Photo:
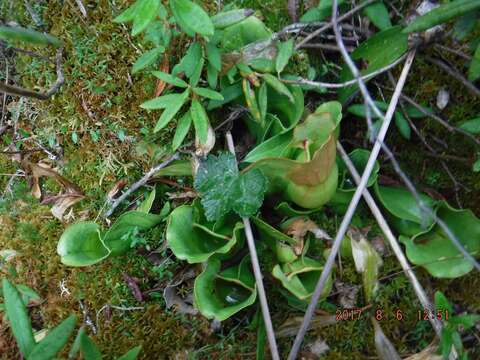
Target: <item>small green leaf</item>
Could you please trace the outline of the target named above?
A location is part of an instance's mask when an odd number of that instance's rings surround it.
[[[224,100],[222,101],[210,101],[208,107],[209,111],[220,107],[227,103],[231,102],[237,98],[242,95],[242,86],[238,83],[235,84],[227,87],[221,90],[220,92],[224,98]]]
[[[192,117],[196,133],[200,143],[206,143],[208,136],[209,121],[208,116],[202,104],[197,100],[193,100],[190,110],[191,117]]]
[[[179,64],[175,66],[171,74],[175,76],[180,72],[184,72],[188,79],[194,74],[197,67],[199,60],[203,55],[202,47],[199,42],[195,42],[191,44],[183,58],[181,60]]]
[[[23,356],[27,359],[35,345],[31,324],[25,305],[24,305],[20,295],[14,285],[12,285],[5,277],[2,282],[2,286],[5,310],[9,321],[10,327],[14,336],[20,351]]]
[[[262,122],[264,122],[267,114],[268,98],[268,91],[266,83],[264,81],[260,87],[258,94],[258,101],[259,109],[261,116]]]
[[[468,73],[468,79],[473,82],[480,78],[480,43],[477,47],[471,62],[469,66]]]
[[[239,215],[243,217],[248,217],[254,215],[261,205],[263,201],[263,196],[267,189],[267,181],[261,171],[248,172],[244,174],[239,174],[237,167],[235,156],[229,153],[225,153],[218,156],[209,155],[206,160],[202,161],[199,166],[195,180],[195,187],[201,194],[202,202],[207,220],[211,221],[219,219],[233,209]]]
[[[38,32],[33,30],[20,27],[12,27],[0,26],[0,39],[8,41],[19,41],[29,43],[35,45],[39,45],[46,46],[51,45],[55,47],[59,47],[62,46],[62,42],[56,38],[50,35]]]
[[[209,62],[217,71],[221,71],[222,64],[221,63],[221,56],[220,51],[215,44],[209,42],[206,45],[207,54],[207,58]]]
[[[187,83],[181,79],[170,74],[160,71],[153,71],[152,74],[159,79],[165,82],[166,83],[179,87],[185,88],[189,87]]]
[[[213,90],[206,88],[193,88],[192,90],[197,94],[202,97],[204,97],[212,100],[223,101],[224,99],[223,95]]]
[[[101,238],[100,227],[95,222],[80,222],[69,226],[62,234],[57,245],[57,252],[61,257],[61,262],[68,266],[88,266],[99,262],[109,256],[110,252],[105,246]]]
[[[288,98],[293,104],[294,100],[293,96],[287,87],[278,79],[274,76],[270,74],[264,74],[263,77],[266,83],[278,92],[288,97]]]
[[[185,32],[191,36],[195,33],[205,36],[212,36],[214,32],[214,26],[208,15],[200,6],[189,0],[170,0],[170,7],[178,24],[183,28]]]
[[[364,118],[366,117],[365,104],[354,104],[356,105],[352,105],[346,110],[350,113],[359,117],[363,117]],[[384,111],[388,108],[388,104],[378,101],[374,101],[374,102],[379,109]],[[375,113],[371,112],[372,119],[374,118],[378,118],[378,117]]]
[[[149,213],[152,207],[156,196],[156,192],[155,187],[150,193],[146,199],[138,206],[137,211],[145,213]]]
[[[90,337],[84,332],[82,332],[80,339],[80,346],[81,350],[84,360],[101,360],[102,356],[100,351],[94,341],[90,339]]]
[[[137,9],[137,8],[140,3],[140,1],[136,1],[136,2],[126,9],[123,12],[113,19],[113,22],[118,23],[122,23],[131,21],[134,19]]]
[[[189,95],[189,91],[187,88],[182,94],[177,94],[167,106],[163,112],[156,125],[153,132],[157,132],[164,128],[173,118],[177,114],[184,104],[187,99]]]
[[[409,140],[411,137],[411,130],[410,125],[401,112],[397,111],[395,113],[395,122],[396,126],[400,133],[405,139]]]
[[[188,133],[190,129],[192,121],[192,118],[190,112],[188,110],[178,122],[176,129],[176,130],[172,143],[172,150],[175,151],[179,148]]]
[[[189,80],[189,82],[190,86],[195,87],[196,87],[200,79],[203,69],[205,61],[202,54],[202,56],[198,61],[194,71],[192,75]]]
[[[479,117],[471,120],[469,120],[461,124],[459,127],[464,130],[470,133],[475,135],[480,134],[480,117]]]
[[[66,319],[59,325],[53,329],[49,331],[45,337],[38,343],[37,343],[28,357],[28,360],[49,360],[55,357],[60,350],[64,347],[72,333],[75,327],[76,321],[76,315],[71,315]]]
[[[465,330],[467,330],[473,327],[476,323],[480,321],[480,315],[472,314],[469,314],[465,315],[459,315],[452,317],[448,322],[452,325],[457,326],[461,325]]]
[[[157,47],[145,53],[139,58],[137,60],[134,64],[132,70],[133,74],[141,70],[155,62],[160,55],[165,51],[164,47]]]
[[[404,33],[419,32],[448,21],[451,19],[473,11],[478,8],[480,8],[480,2],[477,0],[458,0],[452,2],[446,3],[428,12],[424,15],[416,18],[402,31]]]
[[[142,348],[141,346],[136,346],[123,355],[116,359],[119,360],[136,360]]]
[[[208,85],[212,88],[216,88],[218,83],[218,79],[219,71],[218,71],[209,63],[207,66],[207,79]]]
[[[261,123],[262,119],[262,117],[259,109],[254,90],[252,88],[248,79],[244,78],[242,81],[242,87],[245,98],[246,103],[251,115],[255,121]]]
[[[381,30],[384,30],[392,26],[389,16],[388,10],[383,2],[384,1],[378,1],[371,5],[367,6],[364,10],[365,15],[370,19],[375,26]]]
[[[480,158],[478,159],[477,159],[473,165],[472,170],[475,172],[480,172]]]
[[[135,36],[142,32],[157,15],[160,5],[160,0],[138,0],[138,4],[135,9],[135,15],[133,21],[132,36]]]
[[[290,59],[294,52],[294,39],[289,39],[288,41],[284,42],[279,42],[278,45],[278,54],[276,60],[276,69],[277,73],[281,73],[288,63]]]
[[[440,342],[440,349],[443,359],[448,359],[450,354],[453,342],[453,332],[451,329],[444,327],[442,330]]]
[[[438,310],[444,310],[448,311],[450,315],[453,315],[453,309],[450,303],[446,297],[442,292],[438,291],[436,291],[434,296],[435,300],[435,308]]]

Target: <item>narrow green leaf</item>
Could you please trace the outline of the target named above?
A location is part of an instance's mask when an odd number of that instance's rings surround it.
[[[102,355],[100,351],[94,341],[90,339],[90,338],[84,331],[81,335],[80,340],[80,345],[82,354],[84,358],[84,360],[100,360],[102,359]]]
[[[175,75],[181,72],[184,72],[188,79],[194,74],[198,62],[202,55],[202,46],[197,42],[193,42],[190,46],[178,65],[175,66],[172,72],[172,75]]]
[[[186,88],[189,86],[186,82],[179,78],[167,73],[160,71],[153,71],[152,74],[159,79],[167,83],[178,87]]]
[[[218,71],[209,63],[207,66],[207,79],[208,85],[212,88],[216,88],[218,83],[218,79],[219,71]]]
[[[156,195],[156,189],[154,188],[150,193],[146,199],[138,206],[137,211],[148,214],[150,211],[153,205]]]
[[[402,32],[405,33],[417,32],[425,30],[437,25],[448,21],[453,18],[457,17],[475,10],[475,9],[480,8],[480,2],[477,0],[458,0],[444,4],[417,18],[408,25]]]
[[[221,101],[210,101],[208,105],[208,109],[209,111],[220,107],[227,103],[228,103],[234,100],[242,95],[242,87],[240,83],[236,83],[232,85],[224,88],[220,91],[225,100]]]
[[[132,71],[133,74],[141,70],[155,62],[158,58],[164,51],[164,47],[157,47],[145,53],[137,59],[133,66]]]
[[[77,355],[80,350],[81,346],[81,339],[83,335],[81,334],[85,333],[85,329],[84,326],[81,326],[76,336],[68,354],[68,359],[71,360],[77,358]]]
[[[5,277],[2,282],[2,287],[4,300],[4,304],[6,312],[12,332],[15,338],[20,351],[25,358],[27,358],[33,349],[35,345],[31,324],[25,305],[24,305],[20,295],[14,285],[13,286]]]
[[[218,13],[211,18],[213,24],[215,28],[222,29],[236,24],[250,16],[254,14],[254,10],[248,9],[237,9]]]
[[[36,344],[29,356],[27,360],[49,360],[55,357],[60,350],[64,347],[72,333],[75,327],[76,321],[75,315],[71,315],[66,319],[59,325],[53,329],[49,331],[45,337],[40,342]]]
[[[468,73],[468,79],[471,81],[475,81],[480,78],[480,44],[479,44],[476,49],[474,56],[469,66]]]
[[[472,119],[465,122],[460,125],[459,127],[464,130],[470,133],[475,135],[480,134],[480,117],[479,117]]]
[[[212,100],[223,101],[224,99],[223,95],[218,92],[215,91],[207,88],[196,88],[196,87],[192,89],[195,93],[202,97],[204,97]]]
[[[411,137],[411,130],[410,125],[401,112],[397,111],[395,113],[395,122],[396,126],[400,133],[405,139],[409,140]]]
[[[378,1],[371,5],[367,6],[364,10],[365,15],[370,19],[375,26],[381,30],[384,30],[392,26],[389,16],[388,10],[383,2],[384,1]]]
[[[160,4],[160,0],[139,0],[139,3],[136,8],[135,12],[135,16],[133,20],[132,36],[135,36],[142,32],[156,16],[157,16]]]
[[[207,13],[200,6],[189,0],[170,0],[170,7],[177,22],[187,34],[192,35],[192,32],[205,36],[212,36],[214,32],[214,26]]]
[[[265,121],[266,116],[267,112],[268,100],[268,95],[267,86],[265,82],[260,86],[260,87],[258,95],[258,101],[262,122]]]
[[[221,63],[221,55],[220,51],[216,46],[216,45],[210,42],[206,44],[207,56],[207,58],[209,62],[217,71],[221,71],[222,64]]]
[[[172,143],[172,150],[175,151],[179,148],[189,131],[191,126],[192,121],[192,117],[191,116],[190,111],[187,111],[179,121],[177,125],[175,134]]]
[[[245,98],[246,104],[250,111],[250,113],[255,121],[260,122],[262,121],[262,119],[256,98],[254,90],[251,88],[250,83],[245,77],[242,81],[242,87]]]
[[[178,98],[179,94],[167,94],[169,95],[164,95],[147,101],[141,104],[140,107],[144,109],[151,110],[160,109],[164,109],[171,105],[171,103],[175,101]]]
[[[116,359],[119,360],[136,360],[140,352],[142,347],[140,346],[136,346],[123,355]]]
[[[197,100],[193,100],[190,110],[191,116],[193,120],[194,125],[197,137],[201,143],[206,143],[208,136],[209,119],[205,110],[201,103]]]
[[[157,132],[164,128],[173,118],[178,112],[182,107],[187,99],[189,94],[189,90],[188,89],[181,94],[177,94],[176,98],[173,98],[170,104],[166,107],[157,123],[154,129],[154,132]]]
[[[8,41],[19,41],[28,43],[36,45],[46,46],[51,45],[55,47],[59,47],[62,46],[62,42],[58,39],[48,34],[41,33],[33,30],[20,27],[12,27],[0,26],[0,39]]]
[[[350,106],[347,110],[350,113],[359,117],[363,117],[364,118],[366,117],[365,106],[364,104],[355,104]],[[378,101],[374,101],[376,105],[379,109],[384,111],[386,110],[388,106],[386,103]],[[372,118],[379,118],[376,114],[372,112],[371,114]]]
[[[279,42],[278,45],[278,54],[276,60],[276,69],[277,73],[281,73],[288,63],[291,56],[293,55],[294,51],[294,39],[289,39],[288,41],[284,42]]]
[[[480,157],[479,160],[478,158],[474,164],[473,164],[472,168],[473,172],[480,172]]]
[[[451,314],[449,315],[453,315],[453,309],[450,303],[446,297],[442,292],[438,291],[436,291],[434,296],[435,300],[435,306],[437,310],[446,310]]]
[[[203,55],[198,61],[194,71],[191,77],[189,82],[190,86],[195,87],[196,87],[200,79],[202,72],[204,64],[204,60]]]
[[[267,83],[270,86],[276,91],[281,94],[286,95],[293,104],[294,100],[293,96],[290,91],[279,79],[274,76],[270,74],[265,74],[264,73],[263,78]]]
[[[113,22],[118,23],[122,23],[130,21],[134,19],[138,4],[140,3],[140,1],[136,1],[136,2],[126,9],[116,17],[113,20]]]

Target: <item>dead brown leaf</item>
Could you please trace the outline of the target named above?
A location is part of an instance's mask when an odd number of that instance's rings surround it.
[[[127,184],[127,179],[122,179],[116,182],[116,183],[108,193],[107,196],[108,200],[113,200],[119,193]]]
[[[293,249],[296,255],[301,255],[304,245],[304,238],[308,232],[312,233],[317,239],[324,239],[331,240],[331,237],[313,221],[305,217],[301,217],[292,221],[285,230],[286,234],[291,236],[297,241],[297,245],[293,246]]]
[[[419,353],[410,356],[404,359],[405,360],[442,360],[442,356],[436,354],[438,347],[436,344],[433,343]]]
[[[51,211],[54,216],[61,221],[64,220],[63,216],[66,210],[86,197],[83,192],[79,187],[60,175],[46,163],[33,163],[27,160],[22,160],[21,164],[27,173],[31,175],[31,188],[33,196],[38,199],[42,199],[42,193],[40,184],[40,180],[42,177],[53,178],[62,188],[62,192],[54,196],[47,197],[41,202],[44,204],[53,204]]]
[[[160,69],[162,72],[169,73],[169,58],[168,53],[164,53],[162,61],[160,65]],[[158,97],[161,95],[164,90],[166,86],[166,82],[163,82],[165,81],[158,79],[156,85],[155,96]]]
[[[282,324],[278,330],[277,335],[278,338],[295,336],[303,321],[303,317],[298,316],[289,318]],[[309,330],[316,329],[334,324],[337,322],[335,315],[317,315],[312,318],[309,328]]]

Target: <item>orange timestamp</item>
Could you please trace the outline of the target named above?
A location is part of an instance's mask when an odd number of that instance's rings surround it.
[[[367,318],[373,315],[374,318],[378,321],[391,321],[389,320],[404,321],[407,317],[411,320],[413,316],[418,321],[426,321],[435,318],[441,321],[448,321],[450,313],[445,309],[430,310],[424,309],[420,309],[416,311],[409,311],[408,313],[401,309],[395,309],[387,311],[382,309],[377,308],[373,312],[367,311],[365,315],[365,308],[360,309],[337,309],[335,315],[335,321],[356,321],[361,319],[365,316]]]

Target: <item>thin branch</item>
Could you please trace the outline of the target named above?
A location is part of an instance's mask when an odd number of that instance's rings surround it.
[[[114,200],[109,209],[104,213],[104,218],[108,218],[121,203],[129,196],[134,192],[144,185],[160,170],[167,166],[172,162],[179,159],[179,153],[175,153],[175,154],[171,156],[166,160],[160,164],[153,167],[139,180],[133,184],[128,190],[124,192],[121,196]]]
[[[346,87],[351,86],[357,83],[358,81],[357,79],[353,79],[342,83],[329,83],[313,81],[308,80],[301,78],[303,79],[291,80],[281,80],[285,83],[313,86],[323,88],[342,88]],[[406,54],[392,63],[368,74],[361,76],[361,80],[368,80],[385,72],[393,68],[400,63],[403,62],[406,57]]]
[[[55,82],[48,91],[44,93],[31,90],[4,83],[0,83],[0,92],[3,92],[9,95],[35,98],[41,100],[47,100],[58,91],[64,82],[64,77],[62,69],[62,50],[61,48],[57,50],[56,59],[56,68],[57,78]]]
[[[257,288],[263,317],[267,334],[271,354],[273,360],[278,360],[280,359],[271,318],[270,315],[266,294],[264,287],[262,278],[263,278],[260,267],[252,230],[249,218],[244,217],[242,220],[244,224],[244,228],[250,253]],[[229,150],[235,156],[235,148],[232,135],[228,130],[226,137]]]
[[[295,50],[297,50],[303,46],[305,44],[320,34],[333,27],[333,18],[332,21],[315,31],[306,37],[295,46]],[[338,22],[340,22],[348,18],[368,5],[376,1],[377,0],[367,0],[362,3],[358,5],[343,15],[338,18]]]
[[[424,58],[429,62],[437,66],[443,70],[449,75],[455,79],[460,82],[473,94],[478,97],[480,97],[480,90],[471,82],[466,78],[457,70],[447,65],[444,61],[427,56]]]

